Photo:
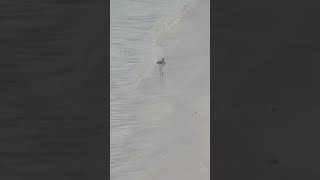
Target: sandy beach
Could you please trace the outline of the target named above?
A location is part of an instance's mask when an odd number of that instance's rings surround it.
[[[142,109],[139,114],[139,118],[144,120],[147,126],[153,127],[152,137],[149,138],[150,146],[155,148],[154,154],[149,156],[150,158],[139,161],[136,165],[142,168],[143,172],[138,173],[130,177],[138,177],[135,179],[156,180],[170,179],[175,180],[205,180],[210,178],[210,73],[210,0],[200,0],[195,2],[189,10],[185,13],[181,19],[163,38],[162,43],[176,42],[175,47],[164,48],[164,56],[166,60],[166,64],[163,77],[161,87],[167,97],[156,103],[151,104]]]

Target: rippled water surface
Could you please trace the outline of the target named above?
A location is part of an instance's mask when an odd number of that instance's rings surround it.
[[[148,137],[150,129],[136,116],[147,103],[151,103],[163,95],[157,86],[159,75],[154,64],[157,58],[162,57],[162,50],[158,43],[162,36],[175,21],[189,0],[111,0],[111,103],[111,152],[110,156],[111,160],[111,179],[131,179],[128,177],[126,178],[124,174],[134,173],[135,171],[139,171],[135,163],[142,158],[149,158],[145,156],[152,153],[153,148],[144,140]]]

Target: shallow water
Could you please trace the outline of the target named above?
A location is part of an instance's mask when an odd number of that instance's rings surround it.
[[[148,126],[142,120],[138,118],[141,108],[158,101],[160,97],[165,97],[161,90],[162,86],[165,82],[159,75],[159,71],[156,62],[162,55],[162,47],[175,44],[161,44],[161,39],[174,23],[176,23],[184,9],[190,0],[111,0],[111,62],[111,102],[111,106],[110,110],[111,114],[111,142],[110,157],[111,179],[132,179],[132,174],[142,171],[137,164],[140,159],[147,159],[147,156],[153,154],[155,149],[147,140],[153,128]],[[140,176],[134,175],[138,178]]]

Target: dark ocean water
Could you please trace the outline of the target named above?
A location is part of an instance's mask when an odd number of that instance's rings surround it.
[[[0,102],[0,180],[14,180],[27,179],[38,180],[103,179],[107,178],[108,164],[108,114],[109,95],[108,60],[108,44],[109,18],[107,14],[107,1],[77,1],[57,0],[27,1],[17,2],[4,0],[0,2],[0,89],[1,93]]]

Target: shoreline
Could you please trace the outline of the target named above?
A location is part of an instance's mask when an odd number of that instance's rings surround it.
[[[210,178],[210,4],[210,0],[196,0],[193,5],[184,15],[181,19],[164,37],[163,42],[175,40],[177,43],[175,47],[170,46],[166,47],[162,47],[166,63],[163,79],[159,80],[160,87],[164,94],[168,94],[166,98],[160,98],[158,103],[147,105],[142,109],[138,116],[145,125],[150,129],[151,133],[147,139],[151,153],[145,156],[137,157],[138,162],[136,167],[138,175],[137,179],[147,180],[151,179],[156,180],[160,180],[164,179],[189,180],[199,179],[204,180]]]

